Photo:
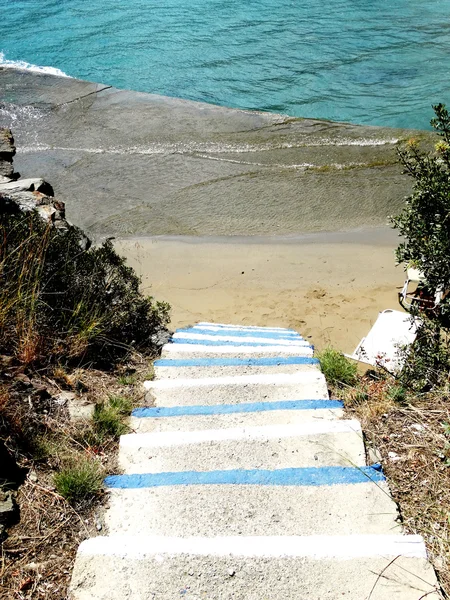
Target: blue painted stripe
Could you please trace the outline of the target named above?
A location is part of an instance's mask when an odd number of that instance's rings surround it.
[[[279,410],[307,410],[326,409],[343,408],[343,402],[336,400],[321,399],[319,400],[301,400],[270,402],[265,402],[234,404],[216,405],[211,406],[205,405],[165,407],[144,407],[132,410],[132,416],[139,418],[152,418],[205,415],[215,415],[272,411]]]
[[[169,343],[180,344],[206,345],[213,346],[230,346],[234,347],[239,346],[253,347],[270,345],[268,346],[275,346],[278,344],[272,340],[262,340],[261,342],[235,341],[207,340],[202,340],[186,338],[172,338]],[[307,348],[313,346],[306,344],[298,347],[303,347]],[[288,345],[280,346],[281,347],[288,347]],[[302,339],[297,341],[303,341]]]
[[[154,362],[155,367],[199,367],[230,366],[268,366],[291,365],[314,365],[319,363],[319,360],[316,358],[300,356],[293,356],[291,357],[273,357],[251,358],[239,359],[241,358],[205,358],[183,359],[160,359]]]
[[[208,485],[260,485],[283,486],[324,486],[362,483],[372,481],[379,482],[385,479],[379,464],[367,467],[323,467],[293,468],[274,470],[221,470],[201,472],[194,471],[136,474],[108,476],[105,480],[105,485],[111,488],[130,489],[149,488],[165,486]]]
[[[258,337],[270,339],[277,339],[292,340],[303,339],[298,333],[293,333],[257,332],[259,333],[253,332],[230,330],[213,331],[199,328],[182,328],[176,330],[176,333],[193,333],[201,335],[218,336],[252,337]]]

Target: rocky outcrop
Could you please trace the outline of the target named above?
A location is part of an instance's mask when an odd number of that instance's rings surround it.
[[[9,129],[0,129],[0,210],[11,206],[24,213],[35,210],[43,220],[52,224],[56,229],[67,230],[71,226],[65,218],[65,203],[54,198],[53,186],[41,178],[27,178],[21,179],[19,173],[14,173],[13,158],[16,150],[12,134]],[[91,245],[90,239],[84,236],[82,244],[85,250]]]
[[[0,184],[4,182],[8,182],[14,179],[13,157],[16,151],[13,138],[10,130],[4,129],[0,129]]]

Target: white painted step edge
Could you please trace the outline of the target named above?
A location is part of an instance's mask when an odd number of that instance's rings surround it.
[[[220,441],[265,439],[296,437],[327,434],[355,433],[362,437],[361,425],[356,419],[351,420],[345,420],[310,422],[290,425],[275,425],[221,429],[190,431],[156,432],[123,435],[120,439],[120,446],[130,448],[166,447]]]
[[[197,353],[201,354],[205,353],[213,355],[218,354],[255,354],[262,353],[277,356],[284,354],[288,354],[306,356],[313,356],[314,351],[312,347],[302,346],[288,346],[272,345],[250,346],[213,346],[209,345],[177,344],[169,344],[165,345],[163,349],[164,353],[176,354],[177,353]]]
[[[146,390],[155,389],[164,389],[190,387],[199,387],[215,385],[246,385],[269,384],[277,385],[290,384],[303,384],[316,383],[324,380],[324,375],[316,370],[312,371],[301,371],[291,374],[286,374],[282,373],[235,376],[231,376],[200,378],[167,379],[154,381],[144,381],[144,387]]]
[[[283,536],[232,536],[208,538],[201,537],[181,538],[177,537],[112,535],[107,537],[96,537],[83,541],[77,553],[85,555],[94,555],[115,556],[132,559],[142,559],[149,556],[186,554],[208,556],[231,556],[276,558],[287,557],[303,557],[313,559],[321,559],[332,558],[340,560],[348,560],[366,557],[405,557],[427,559],[425,544],[422,537],[417,535],[400,535],[296,536],[289,537]]]
[[[243,336],[235,335],[213,335],[191,332],[181,332],[173,334],[172,338],[176,340],[181,339],[219,342],[217,341],[230,342],[234,342],[261,343],[272,344],[275,340],[279,346],[287,346],[292,345],[300,347],[310,347],[310,343],[300,338],[293,338],[292,340],[284,338],[277,338],[275,339],[261,335],[250,336],[243,338]]]

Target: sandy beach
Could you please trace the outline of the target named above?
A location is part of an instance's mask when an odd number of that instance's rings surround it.
[[[395,267],[393,251],[397,244],[396,234],[385,226],[389,215],[399,213],[412,185],[397,162],[396,146],[410,137],[425,139],[428,133],[290,117],[281,114],[246,111],[111,88],[104,85],[45,74],[0,68],[0,125],[13,129],[17,150],[14,166],[25,177],[41,176],[53,184],[56,197],[66,203],[68,219],[97,240],[115,235],[117,246],[142,276],[145,291],[171,304],[173,328],[203,320],[261,325],[294,327],[320,348],[328,344],[350,353],[373,324],[380,310],[397,307],[397,289],[403,282],[403,271]]]
[[[380,310],[398,307],[397,292],[403,281],[403,271],[395,266],[394,251],[397,241],[395,232],[381,228],[356,232],[311,234],[292,238],[219,238],[159,237],[116,240],[116,247],[141,276],[146,292],[172,304],[172,328],[183,326],[202,320],[243,324],[292,327],[311,339],[318,348],[331,345],[345,352],[351,352],[373,324]]]

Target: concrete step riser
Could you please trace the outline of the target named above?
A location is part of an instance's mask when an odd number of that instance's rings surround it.
[[[293,425],[308,422],[314,422],[326,420],[336,420],[342,418],[344,410],[338,408],[334,409],[296,410],[279,410],[221,415],[198,415],[192,416],[188,415],[173,417],[143,418],[131,417],[130,428],[138,433],[172,431],[185,431],[239,427],[273,425]]]
[[[218,333],[193,333],[178,333],[174,334],[171,341],[175,344],[179,343],[184,344],[189,343],[197,345],[199,344],[203,345],[208,344],[213,345],[245,345],[249,346],[262,345],[274,345],[294,347],[311,347],[310,343],[300,338],[270,337],[264,337],[257,334],[245,336],[237,335],[229,335]]]
[[[229,429],[139,434],[133,434],[122,436],[120,445],[119,458],[120,467],[127,473],[150,473],[174,471],[201,471],[222,469],[225,465],[227,469],[272,469],[281,468],[338,465],[344,466],[364,464],[365,456],[361,430],[357,421],[325,421],[296,425],[269,426]]]
[[[184,405],[189,406],[201,404],[208,405],[218,405],[225,402],[237,404],[241,403],[290,400],[294,398],[299,399],[321,399],[327,391],[322,385],[304,387],[299,385],[254,385],[240,388],[235,385],[211,385],[211,386],[158,389],[151,390],[146,397],[146,403],[156,402],[156,406],[173,406]]]
[[[166,344],[163,349],[161,354],[162,358],[167,358],[171,359],[176,358],[199,358],[207,356],[216,357],[222,356],[239,358],[243,359],[248,358],[261,358],[269,356],[289,357],[294,355],[299,356],[312,357],[314,352],[312,348],[306,347],[272,346],[273,345],[252,347],[240,346],[215,346],[184,344]]]
[[[270,340],[287,340],[295,342],[303,339],[301,335],[295,331],[286,331],[253,330],[237,329],[230,327],[223,327],[219,328],[213,327],[196,325],[195,327],[177,329],[174,336],[194,335],[217,336],[232,336],[244,339],[246,338],[259,337]]]
[[[110,534],[178,536],[182,537],[197,536],[213,537],[223,535],[276,535],[291,536],[300,535],[393,534],[400,531],[396,506],[390,498],[385,482],[344,485],[308,487],[294,486],[252,486],[232,485],[210,486],[175,486],[145,489],[112,490],[107,515],[107,526]]]
[[[226,468],[266,469],[337,465],[345,466],[362,464],[364,460],[364,449],[362,440],[355,434],[323,435],[309,437],[301,442],[293,438],[266,441],[256,440],[238,443],[234,442],[225,442],[219,443],[209,442],[192,446],[176,446],[163,449],[147,448],[121,448],[119,456],[120,467],[126,473],[153,473],[166,471],[217,470],[226,465]]]
[[[228,366],[218,367],[214,366],[190,367],[174,367],[154,366],[155,375],[158,380],[181,379],[195,379],[219,377],[231,377],[249,375],[295,374],[305,372],[320,372],[319,365],[302,364],[298,365],[285,365],[263,366]]]
[[[399,543],[383,544],[378,536],[378,549],[373,538],[359,544],[351,537],[341,539],[329,537],[316,541],[306,538],[301,541],[301,548],[296,552],[298,544],[290,538],[275,539],[245,538],[240,536],[230,541],[219,539],[182,542],[173,538],[144,540],[115,538],[94,538],[81,545],[74,571],[71,589],[73,600],[124,600],[175,599],[185,595],[191,599],[226,600],[333,600],[344,596],[348,600],[387,600],[417,600],[427,594],[427,600],[437,600],[438,594],[431,592],[435,583],[434,574],[424,558],[403,558]],[[342,559],[347,550],[352,559]],[[327,557],[335,551],[337,557]]]
[[[154,399],[157,406],[200,405],[233,404],[239,403],[311,399],[322,399],[328,397],[328,391],[325,379],[321,373],[311,371],[293,374],[277,374],[211,378],[184,379],[149,382],[145,385],[149,392],[147,403],[151,404]]]

